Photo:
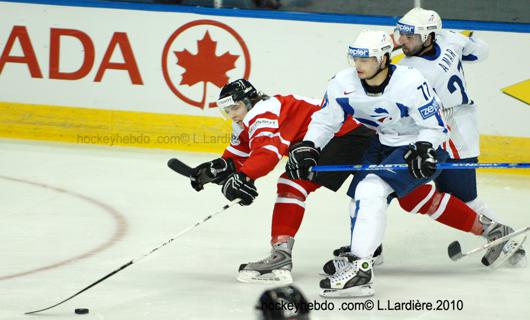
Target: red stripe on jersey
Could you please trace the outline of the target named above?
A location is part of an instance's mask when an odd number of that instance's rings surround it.
[[[460,159],[460,156],[456,147],[452,139],[449,139],[449,144],[451,151],[453,155],[452,159]]]

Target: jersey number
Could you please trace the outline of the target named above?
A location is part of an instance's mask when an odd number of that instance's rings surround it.
[[[430,93],[428,84],[425,82],[423,82],[421,86],[417,87],[417,89],[422,91],[423,97],[424,95],[425,100],[429,101],[431,96],[431,93]]]
[[[466,104],[470,101],[465,91],[462,79],[456,75],[454,75],[449,79],[448,84],[448,89],[451,94],[455,92],[457,89],[457,85],[462,97],[462,104]]]

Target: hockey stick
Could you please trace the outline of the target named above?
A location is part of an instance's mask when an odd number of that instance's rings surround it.
[[[462,252],[460,243],[457,241],[452,242],[448,247],[448,254],[450,258],[454,261],[456,261],[464,257],[487,249],[491,247],[499,244],[527,231],[530,230],[530,225],[528,227],[518,230],[498,239],[483,245],[467,252],[463,253]]]
[[[215,216],[223,212],[234,205],[239,203],[242,199],[237,199],[222,207],[222,209],[214,213],[209,215],[203,219],[190,226],[186,228],[170,239],[159,246],[144,254],[143,255],[133,259],[120,267],[84,288],[73,295],[51,306],[41,309],[33,311],[27,312],[24,314],[33,314],[48,310],[60,305],[72,299],[77,296],[114,275],[135,263],[139,262],[156,251],[169,244],[175,240],[188,232],[198,226],[209,220]]]
[[[191,172],[192,170],[193,169],[181,161],[175,158],[173,158],[169,160],[167,164],[169,168],[170,168],[174,171],[184,176],[189,177],[190,177]]]
[[[324,172],[347,171],[370,171],[393,170],[407,170],[408,168],[407,164],[386,164],[382,165],[339,165],[313,166],[310,171],[317,172]],[[462,170],[466,169],[489,168],[496,168],[515,169],[530,168],[530,163],[439,163],[435,166],[439,169]]]

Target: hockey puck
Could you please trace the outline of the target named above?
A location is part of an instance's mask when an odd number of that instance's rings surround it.
[[[77,314],[87,314],[89,313],[89,309],[85,308],[77,308],[73,311]]]

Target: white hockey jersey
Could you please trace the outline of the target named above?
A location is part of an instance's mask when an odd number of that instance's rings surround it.
[[[381,144],[388,146],[401,146],[418,141],[428,141],[436,148],[442,144],[447,138],[447,129],[440,113],[440,103],[439,99],[421,73],[414,69],[409,67],[389,65],[393,73],[388,84],[381,95],[375,96],[367,95],[358,76],[355,68],[348,68],[338,73],[329,83],[324,100],[323,108],[312,115],[312,120],[304,139],[313,141],[317,147],[324,147],[339,129],[346,116],[349,114],[364,125],[377,131]]]
[[[432,56],[419,56],[405,57],[400,60],[399,64],[413,67],[419,70],[432,86],[441,100],[444,108],[449,108],[461,105],[474,104],[468,92],[463,70],[462,61],[478,61],[486,59],[489,51],[487,44],[481,40],[467,37],[451,31],[443,30],[436,34],[436,41],[434,45],[435,54]]]
[[[436,41],[434,45],[435,55],[429,55],[406,57],[400,60],[399,64],[413,67],[419,70],[433,87],[442,102],[446,122],[450,131],[450,140],[442,147],[448,151],[451,158],[455,159],[477,157],[479,153],[479,135],[476,112],[476,106],[467,89],[462,62],[467,61],[480,61],[487,58],[489,50],[487,44],[479,39],[466,37],[458,33],[443,30],[436,34]]]

